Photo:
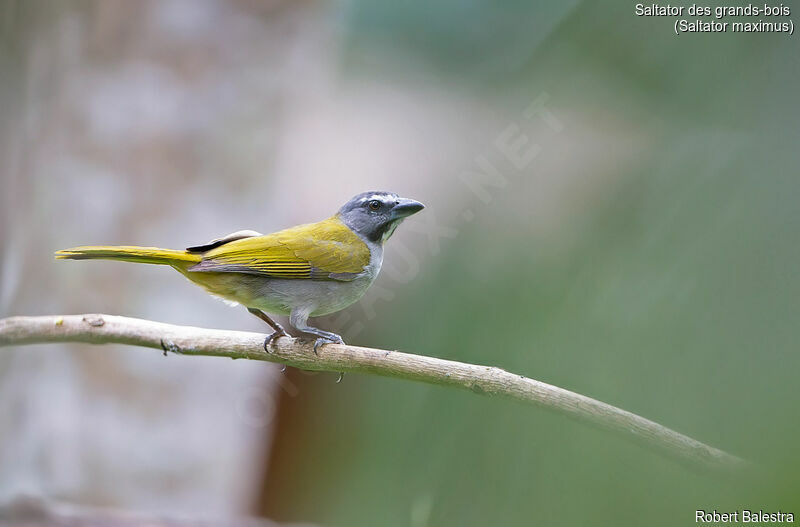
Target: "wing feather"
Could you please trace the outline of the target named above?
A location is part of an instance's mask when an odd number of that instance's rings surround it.
[[[204,253],[220,246],[234,241],[250,237],[261,236],[261,233],[250,230],[241,230],[211,241],[206,244],[189,247],[185,250],[190,253]]]
[[[276,278],[350,281],[363,271],[370,261],[370,251],[364,242],[340,221],[337,216],[317,223],[302,225],[267,235],[237,239],[215,247],[203,254],[203,260],[188,270],[195,272],[235,272],[260,275]]]

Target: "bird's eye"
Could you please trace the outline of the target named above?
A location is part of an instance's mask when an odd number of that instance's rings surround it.
[[[372,200],[370,201],[369,201],[368,205],[371,210],[375,211],[379,210],[381,206],[381,202],[378,200]]]

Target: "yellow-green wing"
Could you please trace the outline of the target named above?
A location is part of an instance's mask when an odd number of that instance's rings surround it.
[[[364,270],[370,260],[369,248],[359,238],[335,216],[317,223],[302,225],[267,235],[238,239],[214,248],[202,254],[202,261],[188,270],[194,272],[233,272],[262,275],[274,278],[298,279],[337,280],[349,281]]]

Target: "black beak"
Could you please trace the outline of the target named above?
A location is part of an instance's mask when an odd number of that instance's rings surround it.
[[[407,217],[421,211],[425,206],[421,203],[411,199],[403,198],[399,198],[391,211],[393,219],[398,219]]]

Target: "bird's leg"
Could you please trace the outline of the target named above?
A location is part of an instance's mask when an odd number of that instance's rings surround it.
[[[290,323],[293,327],[302,332],[312,334],[317,336],[314,346],[314,353],[318,355],[318,348],[323,345],[331,343],[344,344],[342,337],[335,333],[326,331],[307,325],[308,313],[300,310],[292,310],[290,317]]]
[[[274,340],[283,336],[289,337],[290,336],[281,325],[274,321],[266,314],[261,310],[253,308],[247,308],[249,312],[265,322],[273,328],[274,332],[269,335],[265,340],[264,345],[265,352],[272,353],[271,348]]]

